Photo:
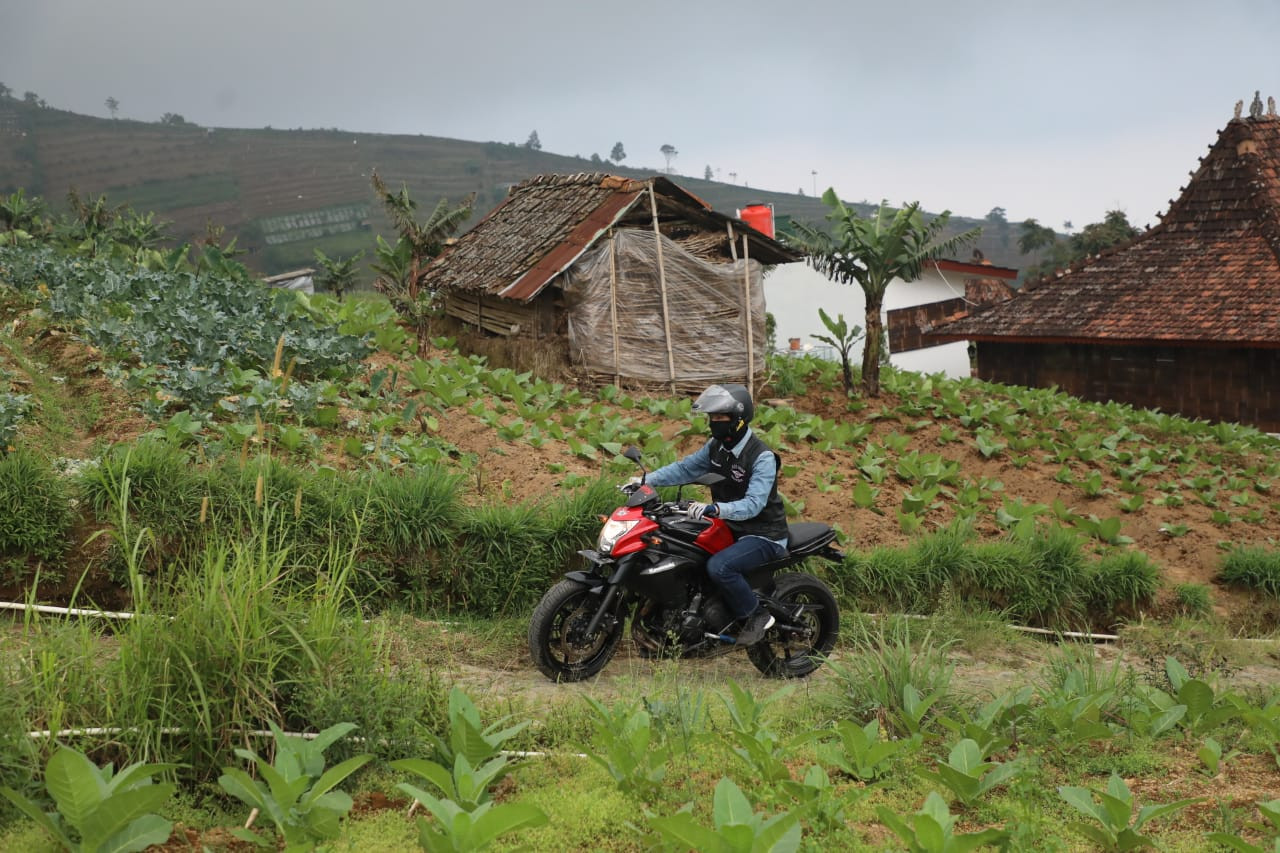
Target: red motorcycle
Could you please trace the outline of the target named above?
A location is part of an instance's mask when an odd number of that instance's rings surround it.
[[[570,682],[589,678],[600,672],[616,653],[629,616],[632,638],[645,656],[709,657],[727,653],[738,647],[728,629],[734,619],[706,568],[707,559],[735,541],[727,524],[720,518],[691,519],[680,487],[675,501],[664,501],[643,479],[639,486],[626,488],[627,501],[605,520],[596,549],[579,551],[589,564],[587,570],[573,571],[545,594],[533,613],[528,635],[534,665],[551,680]],[[805,677],[816,669],[835,644],[839,628],[839,607],[827,584],[806,573],[781,571],[814,556],[839,563],[844,556],[833,544],[836,534],[826,523],[790,523],[788,554],[752,570],[746,577],[776,621],[761,641],[746,648],[749,659],[766,676],[785,678]],[[624,454],[646,473],[639,450],[630,446]],[[695,483],[710,486],[721,478],[709,473]]]

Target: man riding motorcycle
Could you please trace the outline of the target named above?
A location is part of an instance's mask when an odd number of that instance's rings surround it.
[[[719,384],[708,387],[693,403],[693,411],[708,414],[710,438],[697,452],[648,474],[645,482],[654,487],[686,484],[709,472],[721,475],[723,479],[711,487],[712,503],[690,505],[690,518],[723,518],[736,537],[735,543],[711,556],[707,563],[708,573],[720,588],[736,622],[721,631],[743,646],[759,642],[776,620],[762,605],[744,575],[757,566],[787,555],[788,529],[784,507],[776,489],[781,460],[748,427],[755,411],[749,389],[737,384]]]

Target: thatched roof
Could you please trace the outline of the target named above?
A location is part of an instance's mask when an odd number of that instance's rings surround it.
[[[1072,268],[1026,287],[1017,297],[935,330],[933,338],[1045,343],[1178,344],[1280,347],[1280,117],[1255,110],[1256,116],[1232,119],[1159,225],[1126,244],[1075,264]]]
[[[712,210],[708,204],[662,176],[638,180],[598,173],[537,176],[514,187],[506,200],[428,266],[424,283],[430,289],[479,292],[522,301],[531,300],[612,227],[652,228],[651,191],[657,204],[660,228],[666,236],[696,244],[701,255],[718,254],[729,260],[747,239],[749,256],[766,265],[799,260],[801,256],[743,222]],[[729,237],[731,225],[735,239],[731,247]]]

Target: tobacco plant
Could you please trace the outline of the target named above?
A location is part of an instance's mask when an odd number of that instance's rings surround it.
[[[99,769],[82,752],[66,747],[59,747],[47,762],[44,785],[57,810],[47,814],[41,805],[8,787],[0,787],[0,793],[49,834],[63,849],[77,853],[131,853],[168,841],[173,823],[155,813],[177,790],[174,783],[154,783],[152,776],[176,769],[178,765],[136,763],[115,772],[112,763]]]

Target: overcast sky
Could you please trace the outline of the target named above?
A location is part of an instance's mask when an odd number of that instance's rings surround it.
[[[607,157],[615,141],[624,143],[627,166],[663,168],[662,145],[676,147],[675,172],[700,177],[709,164],[722,181],[787,192],[834,188],[847,200],[921,201],[927,209],[980,217],[999,205],[1013,222],[1032,217],[1060,229],[1065,219],[1079,227],[1118,207],[1136,224],[1154,224],[1241,100],[1280,94],[1280,3],[1275,0],[1009,0],[873,2],[863,0],[574,2],[570,0],[351,0],[0,0],[0,80],[19,95],[32,90],[52,106],[106,117],[105,98],[118,99],[120,117],[153,121],[168,111],[211,127],[328,128],[522,142],[536,129],[546,152]]]

